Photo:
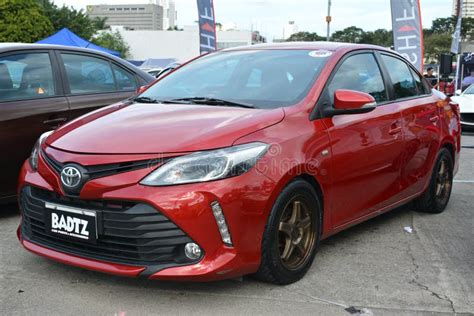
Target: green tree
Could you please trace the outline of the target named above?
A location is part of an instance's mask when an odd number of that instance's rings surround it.
[[[42,8],[33,0],[0,0],[0,42],[22,42],[33,43],[46,37],[52,32],[53,28],[50,20],[45,16]]]
[[[360,43],[362,42],[365,35],[366,34],[364,30],[355,26],[351,26],[351,27],[346,28],[343,30],[334,32],[331,37],[333,41],[339,42],[356,43]]]
[[[94,44],[113,50],[120,52],[122,58],[128,58],[130,49],[128,45],[127,45],[119,31],[111,32],[106,31],[102,32],[91,40]]]
[[[365,32],[362,36],[360,43],[378,45],[384,47],[389,47],[393,46],[393,34],[391,30],[381,29],[376,29],[378,30]]]
[[[47,17],[51,20],[54,30],[52,33],[56,32],[66,27],[79,36],[89,41],[97,31],[106,28],[106,20],[98,18],[91,20],[83,10],[77,10],[71,7],[65,6],[59,7],[50,0],[36,0],[43,8]]]
[[[299,32],[294,34],[285,41],[290,42],[295,42],[300,41],[304,42],[323,41],[327,39],[324,37],[319,36],[317,33],[305,32]]]
[[[438,18],[434,20],[431,29],[432,33],[443,34],[447,33],[451,34],[454,32],[457,22],[457,18],[454,16],[450,17],[444,18]],[[474,37],[474,18],[468,17],[462,18],[462,35],[464,39],[470,36],[471,38]]]
[[[440,54],[444,54],[449,53],[450,51],[452,40],[452,35],[449,33],[440,34],[442,33],[434,33],[424,37],[424,45],[425,57],[428,62],[438,62]]]

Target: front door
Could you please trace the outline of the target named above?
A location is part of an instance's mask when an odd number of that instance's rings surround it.
[[[380,68],[372,52],[355,53],[346,58],[337,69],[324,93],[333,105],[334,92],[339,89],[347,89],[369,93],[376,99],[378,106],[374,111],[365,114],[347,115],[338,115],[324,120],[330,140],[332,153],[332,184],[331,197],[332,223],[335,228],[348,223],[380,209],[393,203],[400,190],[400,169],[403,140],[400,109],[397,104],[390,104],[388,92]]]

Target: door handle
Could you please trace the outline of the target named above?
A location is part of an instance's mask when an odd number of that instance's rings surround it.
[[[439,116],[434,116],[430,118],[430,120],[431,122],[436,124],[439,120]]]
[[[393,135],[401,133],[402,129],[402,127],[401,127],[399,122],[394,122],[391,126],[390,131],[389,129],[389,134],[392,135]]]
[[[60,124],[66,122],[67,120],[67,118],[61,117],[60,118],[50,119],[43,121],[43,124],[50,125],[56,124]]]

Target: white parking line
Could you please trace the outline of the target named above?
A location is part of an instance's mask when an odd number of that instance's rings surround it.
[[[457,183],[474,183],[474,180],[455,180],[452,182]]]

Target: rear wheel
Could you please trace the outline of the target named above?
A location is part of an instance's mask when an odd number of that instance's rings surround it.
[[[321,210],[319,198],[313,188],[308,182],[299,179],[292,182],[285,188],[276,201],[271,213],[264,233],[262,245],[262,260],[259,270],[255,276],[261,280],[277,284],[289,284],[297,281],[303,277],[312,264],[319,243],[321,227]]]
[[[440,213],[444,211],[449,201],[451,195],[453,180],[453,159],[449,151],[444,147],[439,153],[433,171],[428,188],[415,202],[416,210],[429,213]]]

